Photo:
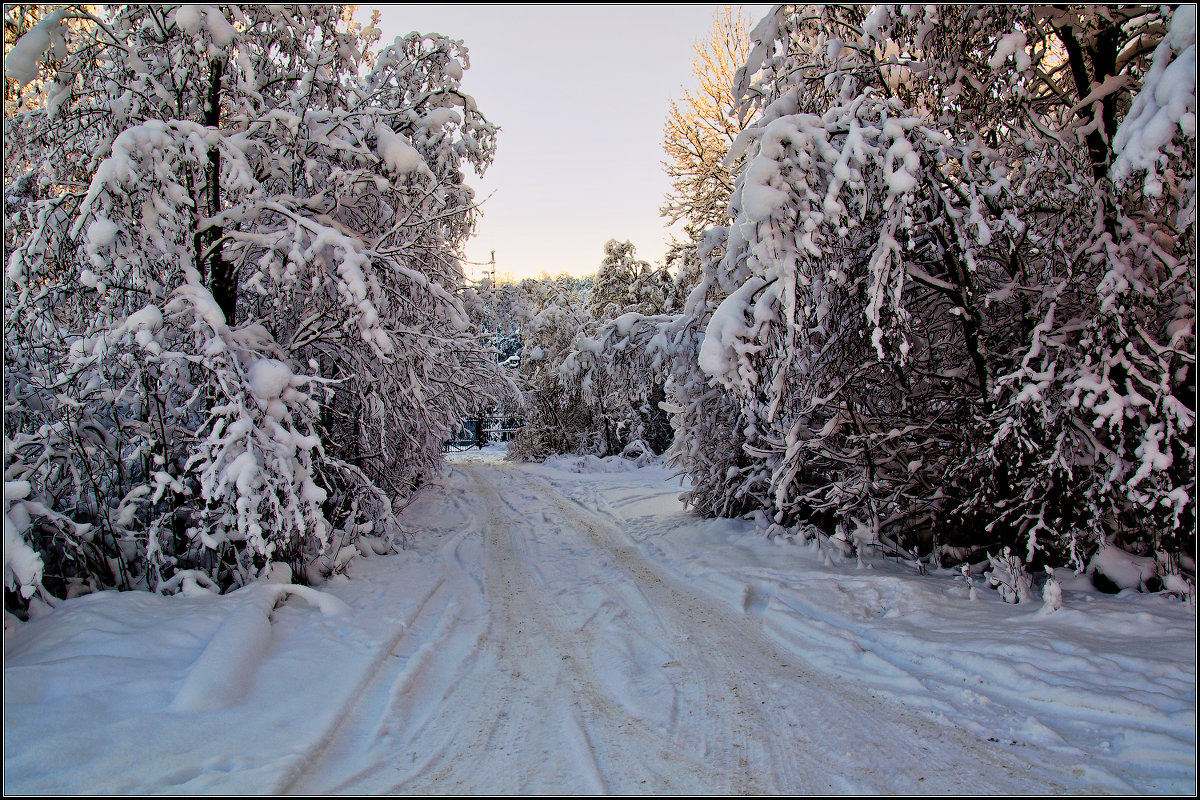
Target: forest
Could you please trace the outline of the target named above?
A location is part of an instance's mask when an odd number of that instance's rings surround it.
[[[560,454],[661,458],[686,482],[685,503],[697,516],[759,519],[766,534],[823,542],[861,561],[886,556],[932,568],[985,563],[1003,596],[1019,602],[1046,567],[1095,572],[1108,585],[1194,594],[1196,510],[1196,11],[1194,6],[777,6],[749,31],[726,13],[697,54],[698,90],[680,99],[660,126],[673,190],[661,212],[687,232],[660,264],[650,264],[615,230],[590,277],[468,281],[461,255],[480,210],[467,171],[482,175],[496,155],[500,131],[469,95],[469,46],[444,34],[410,34],[380,48],[379,32],[338,6],[6,6],[5,26],[4,213],[4,575],[6,616],[102,589],[237,589],[283,568],[296,583],[320,583],[358,553],[397,551],[409,536],[397,514],[443,462],[443,446],[466,418],[504,414],[525,419],[508,457],[529,462]]]

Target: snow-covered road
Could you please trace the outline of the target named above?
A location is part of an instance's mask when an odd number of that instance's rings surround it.
[[[455,457],[451,471],[420,492],[404,516],[414,535],[411,551],[352,563],[351,576],[323,587],[349,605],[349,614],[291,599],[273,611],[266,651],[224,680],[236,688],[212,709],[180,714],[178,699],[216,638],[228,637],[237,597],[141,598],[145,620],[116,609],[126,595],[85,597],[25,626],[9,643],[5,672],[5,791],[354,793],[1041,793],[1186,792],[1195,786],[1195,615],[1164,598],[1067,591],[1067,607],[1051,616],[1001,604],[990,590],[971,602],[949,576],[918,577],[886,562],[866,571],[798,545],[777,545],[753,533],[749,523],[698,520],[684,513],[662,467],[620,471],[625,462],[566,460],[540,467],[505,464],[495,451]],[[140,666],[146,692],[115,688],[112,654],[117,650],[154,663]],[[97,613],[106,620],[109,638],[88,638]],[[221,675],[200,675],[221,695]],[[188,633],[147,642],[171,628]]]
[[[762,635],[761,622],[658,572],[599,516],[566,499],[550,485],[511,467],[475,462],[459,466],[467,483],[455,509],[473,522],[443,548],[445,574],[412,623],[417,634],[400,640],[353,711],[284,790],[308,793],[463,793],[584,791],[630,793],[641,790],[690,793],[952,792],[969,786],[986,793],[1012,792],[1033,784],[1061,792],[1054,771],[952,726],[938,725],[862,689],[815,675]],[[854,761],[854,770],[830,769]]]

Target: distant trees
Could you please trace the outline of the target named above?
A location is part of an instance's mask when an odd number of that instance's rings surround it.
[[[726,5],[714,18],[710,34],[704,42],[694,45],[693,75],[699,84],[695,91],[685,91],[680,99],[671,103],[663,135],[663,149],[667,159],[664,165],[673,187],[660,212],[672,223],[683,221],[685,231],[692,240],[707,227],[725,224],[729,199],[734,187],[734,171],[724,160],[729,148],[747,122],[737,112],[732,91],[734,73],[745,60],[750,44],[740,7],[735,13]]]
[[[635,259],[635,249],[631,242],[619,242],[613,238],[604,245],[604,257],[595,278],[588,302],[589,312],[595,321],[606,322],[628,312],[657,313],[663,310],[671,292],[672,280],[664,269],[651,266],[646,260]]]
[[[587,299],[592,287],[568,276],[549,280],[526,279],[519,284],[523,305],[521,330],[522,352],[520,357],[519,378],[524,404],[526,422],[509,447],[510,456],[524,460],[539,460],[556,453],[586,452],[591,445],[595,428],[588,409],[582,403],[578,391],[573,392],[562,386],[558,372],[577,334],[588,323]]]
[[[440,459],[440,444],[463,416],[504,389],[491,353],[469,323],[460,296],[464,280],[456,256],[474,221],[473,197],[461,171],[488,167],[496,132],[461,88],[467,50],[448,37],[411,34],[380,52],[369,70],[361,69],[373,37],[350,23],[346,8],[251,6],[121,6],[102,11],[74,5],[49,12],[7,51],[6,73],[43,91],[44,102],[6,121],[4,348],[6,577],[25,587],[38,583],[30,570],[8,570],[10,531],[32,548],[41,563],[40,585],[56,596],[112,586],[170,590],[186,578],[222,588],[244,584],[271,560],[315,577],[343,563],[338,549],[362,538],[383,547],[399,534],[391,509]]]
[[[665,269],[636,258],[632,243],[611,240],[605,244],[604,260],[585,293],[574,293],[563,278],[552,281],[522,281],[529,304],[523,335],[521,378],[526,404],[526,426],[509,447],[513,458],[540,459],[554,453],[585,453],[608,457],[627,451],[649,456],[663,452],[672,439],[667,416],[658,404],[664,397],[661,377],[653,375],[624,360],[609,333],[644,315],[661,315],[674,295],[675,285]]]
[[[495,282],[490,278],[484,278],[478,287],[469,294],[475,300],[466,306],[491,346],[497,349],[496,357],[501,365],[514,369],[519,365],[523,344],[521,332],[521,316],[524,310],[521,288],[513,282]]]

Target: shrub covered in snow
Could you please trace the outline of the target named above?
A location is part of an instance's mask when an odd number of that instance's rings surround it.
[[[526,424],[509,445],[509,457],[518,460],[542,460],[553,454],[589,452],[595,428],[590,413],[577,394],[565,393],[559,379],[559,369],[570,350],[575,337],[589,319],[586,302],[591,287],[567,276],[548,280],[528,279],[521,282],[521,336],[523,345],[518,372],[518,380],[523,399]]]
[[[1092,576],[1093,582],[1099,587],[1106,590],[1115,591],[1130,589],[1145,591],[1149,582],[1157,576],[1158,570],[1156,559],[1149,556],[1137,556],[1113,545],[1106,545],[1101,547],[1091,559],[1088,565],[1088,571]]]
[[[1024,562],[1007,547],[998,556],[986,555],[991,568],[986,574],[989,585],[997,589],[1003,601],[1012,604],[1029,601],[1032,596],[1032,577],[1025,568]]]
[[[605,246],[605,256],[598,271],[588,303],[590,319],[577,336],[559,371],[560,382],[568,392],[577,392],[590,409],[598,435],[593,454],[604,456],[619,454],[635,442],[661,454],[671,442],[671,431],[666,413],[659,406],[664,397],[662,363],[664,355],[656,324],[668,310],[674,284],[667,270],[636,258],[633,244],[610,239]]]
[[[1045,613],[1051,613],[1062,608],[1062,588],[1054,575],[1054,571],[1052,567],[1045,567],[1047,575],[1042,591],[1043,609]]]
[[[375,31],[359,32],[343,6],[71,6],[46,16],[8,53],[5,72],[43,94],[35,108],[6,121],[5,328],[5,482],[30,488],[5,511],[29,521],[16,527],[45,563],[41,581],[57,595],[104,587],[168,587],[176,573],[196,569],[222,588],[244,584],[269,561],[287,562],[298,576],[322,553],[364,534],[393,535],[392,499],[409,491],[440,459],[440,444],[460,418],[502,388],[492,356],[468,321],[459,296],[463,280],[456,254],[473,225],[474,206],[461,172],[468,164],[482,172],[493,156],[495,132],[460,86],[466,48],[445,36],[411,34],[370,56]]]

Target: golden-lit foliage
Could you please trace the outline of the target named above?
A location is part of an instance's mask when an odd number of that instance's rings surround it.
[[[352,19],[358,10],[358,5],[347,5],[342,17],[343,24],[352,32],[357,34],[362,41],[361,56],[366,69],[370,68],[375,64],[376,48],[382,36],[380,27],[382,11],[373,8],[370,21],[365,28]]]
[[[745,62],[749,47],[748,31],[739,6],[736,12],[726,5],[714,18],[710,34],[704,42],[694,45],[693,73],[698,83],[696,91],[685,91],[679,101],[672,101],[664,131],[663,146],[667,159],[664,166],[672,182],[672,190],[660,212],[673,223],[683,221],[686,232],[693,237],[706,227],[722,224],[734,185],[732,170],[722,165],[729,148],[745,125],[734,113],[732,87],[735,72]]]
[[[4,54],[5,58],[19,39],[47,16],[60,9],[67,8],[68,4],[6,4],[4,8]],[[20,111],[39,107],[46,100],[36,80],[31,86],[21,87],[16,79],[5,73],[4,84],[4,118],[10,118]],[[90,4],[77,4],[69,6],[73,11],[64,22],[70,29],[92,25],[92,18],[100,14],[102,6]],[[43,67],[42,79],[47,81],[52,78],[56,62],[52,54],[47,56],[49,68]]]
[[[19,38],[35,26],[37,22],[59,6],[40,4],[15,4],[4,6],[4,56],[6,57]],[[6,73],[4,79],[4,117],[11,118],[21,107],[21,91],[18,81]],[[30,109],[36,105],[36,96],[27,96],[23,106]]]

